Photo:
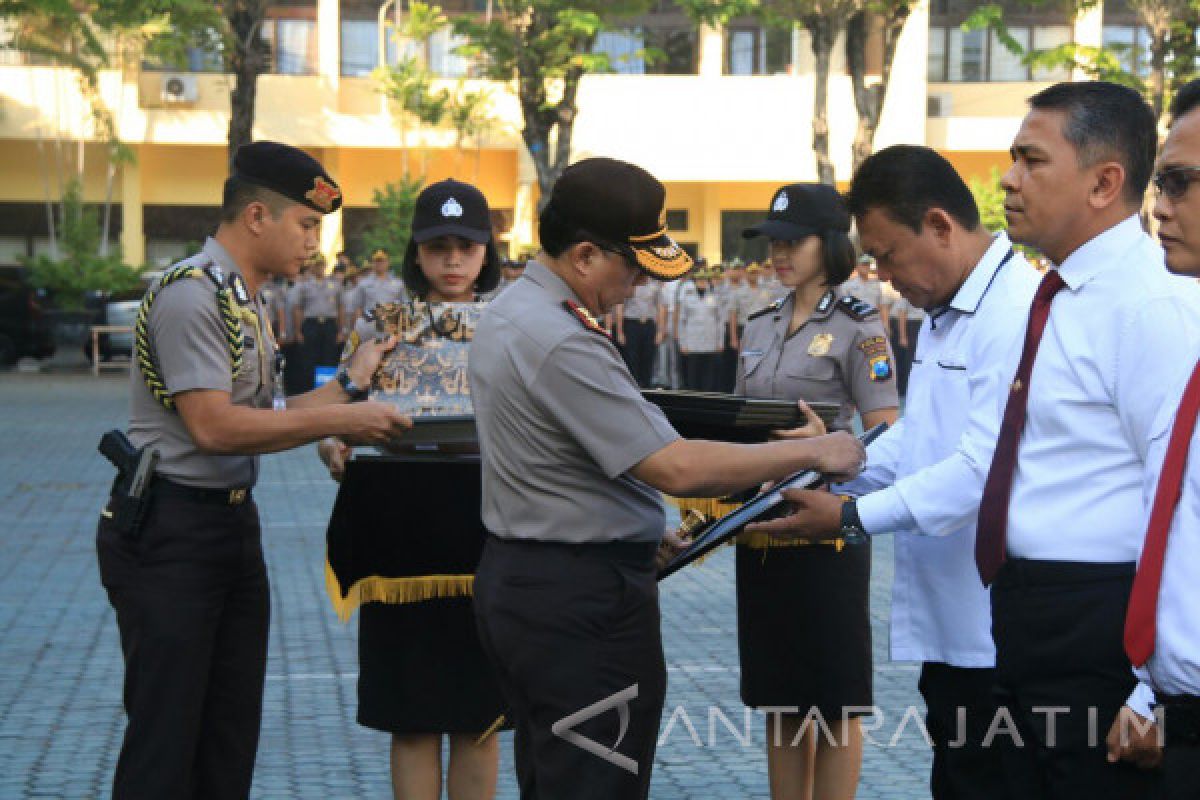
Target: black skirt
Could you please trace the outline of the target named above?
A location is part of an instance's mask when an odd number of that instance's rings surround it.
[[[867,714],[866,710],[844,712],[851,706],[872,706],[872,661],[869,595],[871,553],[869,544],[844,547],[840,553],[833,547],[824,545],[754,549],[739,544],[736,549],[738,637],[741,672],[741,694],[744,704],[757,708],[772,706],[796,707],[802,716],[815,707],[826,721]]]
[[[452,597],[405,604],[367,603],[359,609],[359,640],[358,723],[367,727],[396,734],[437,733],[483,733],[506,711],[501,693],[477,636],[471,597]]]

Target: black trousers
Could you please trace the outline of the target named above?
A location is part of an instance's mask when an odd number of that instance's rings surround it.
[[[713,392],[720,391],[720,362],[723,355],[719,352],[688,353],[682,356],[685,388],[694,391],[704,391]]]
[[[727,326],[726,333],[725,348],[722,354],[720,373],[720,391],[727,393],[732,393],[736,385],[736,377],[739,354],[739,348],[732,347],[732,335]],[[737,330],[739,343],[744,332],[744,326],[738,326]]]
[[[262,553],[259,520],[253,499],[235,507],[165,495],[152,498],[145,523],[137,539],[121,536],[103,516],[96,534],[100,574],[116,616],[126,668],[123,699],[128,721],[114,779],[113,800],[146,800],[153,797],[175,800],[242,800],[249,795],[259,734],[269,626],[269,585]]]
[[[930,783],[932,800],[970,800],[1008,797],[1004,783],[1002,748],[1011,745],[1011,739],[1001,736],[988,738],[988,731],[998,711],[994,688],[994,670],[989,668],[961,668],[942,663],[926,662],[922,666],[918,687],[927,707],[927,728],[933,743],[933,761]]]
[[[514,717],[516,772],[522,800],[644,800],[648,795],[659,724],[666,691],[666,667],[662,648],[653,545],[633,544],[579,545],[513,542],[489,537],[476,574],[474,591],[476,618],[481,640]],[[623,708],[627,709],[628,726],[622,737]]]
[[[1136,683],[1123,647],[1124,620],[1135,567],[1133,563],[1113,564],[1010,559],[1002,568],[992,588],[993,635],[997,648],[996,678],[1000,702],[1012,716],[1022,745],[1003,751],[1009,797],[1023,799],[1071,800],[1075,798],[1124,800],[1156,796],[1161,784],[1161,771],[1144,771],[1128,763],[1108,764],[1105,740],[1116,716]]]
[[[1169,800],[1200,800],[1200,696],[1183,696],[1171,697],[1159,696],[1158,700],[1164,708],[1164,771],[1165,797]]]
[[[644,321],[625,319],[622,324],[625,341],[622,351],[628,366],[639,387],[646,388],[651,387],[656,349],[655,339],[657,328],[656,322],[652,320]]]
[[[315,368],[336,366],[340,357],[340,348],[337,341],[338,329],[336,318],[308,318],[303,321],[301,330],[304,340],[301,346],[301,350],[304,367],[305,391],[313,388],[315,381]]]
[[[916,351],[921,325],[921,320],[906,320],[905,328],[909,345],[903,347],[898,344],[899,338],[899,323],[896,319],[891,321],[891,342],[897,362],[897,389],[900,395],[906,394],[908,381]]]

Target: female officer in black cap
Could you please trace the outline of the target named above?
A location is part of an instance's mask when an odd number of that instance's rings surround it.
[[[872,670],[868,596],[871,551],[866,544],[843,548],[840,542],[803,547],[761,536],[744,535],[737,549],[737,586],[742,699],[748,706],[798,708],[766,722],[769,778],[773,800],[805,796],[853,798],[861,765],[862,739],[854,709],[872,706]],[[787,295],[749,317],[741,343],[735,393],[762,398],[832,402],[841,406],[833,427],[847,430],[857,410],[865,427],[896,421],[898,404],[892,359],[878,312],[868,304],[836,291],[854,269],[854,250],[848,238],[850,218],[836,189],[820,184],[792,184],[776,191],[766,221],[743,232],[746,239],[765,234],[771,241],[771,259]],[[776,432],[780,438],[795,438],[823,431],[819,418],[800,430]],[[803,725],[815,708],[837,744],[832,744],[815,724]]]
[[[360,607],[358,723],[392,734],[391,765],[394,796],[399,800],[439,797],[442,783],[442,735],[449,735],[448,788],[450,800],[484,800],[494,795],[498,766],[498,739],[493,735],[482,736],[502,714],[504,701],[476,634],[471,596],[440,597],[414,602],[370,602]],[[407,320],[430,320],[441,304],[474,302],[498,285],[501,264],[495,249],[487,200],[476,187],[452,179],[428,186],[417,198],[410,241],[401,268],[411,298],[403,304],[380,304],[364,311],[350,338],[342,361],[346,364],[360,343],[375,338],[377,320],[390,320],[404,329]],[[351,450],[340,441],[325,440],[318,451],[338,480]],[[447,486],[440,497],[405,497],[415,503],[453,503],[472,495],[463,487]],[[438,532],[440,536],[483,536],[482,522],[476,530]],[[436,324],[427,333],[435,339],[442,332]],[[376,574],[386,574],[386,565],[377,565]],[[402,485],[380,488],[402,492]]]

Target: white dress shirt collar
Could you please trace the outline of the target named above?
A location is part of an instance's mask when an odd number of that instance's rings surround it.
[[[1138,215],[1132,215],[1116,225],[1106,230],[1082,245],[1069,255],[1058,268],[1060,275],[1071,290],[1077,290],[1105,269],[1119,269],[1125,267],[1118,256],[1141,242],[1144,235],[1144,230]]]
[[[949,307],[963,313],[974,314],[1002,266],[1009,260],[1009,253],[1013,250],[1012,245],[1006,234],[1002,232],[994,237],[992,243],[949,303]]]

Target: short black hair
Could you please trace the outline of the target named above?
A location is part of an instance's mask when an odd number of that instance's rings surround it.
[[[425,299],[432,287],[417,262],[418,248],[416,240],[410,238],[402,261],[401,276],[408,291],[419,298]],[[485,246],[485,259],[474,287],[476,294],[489,292],[497,287],[501,278],[500,267],[500,259],[493,239],[489,239]]]
[[[1087,167],[1107,158],[1117,161],[1125,168],[1124,198],[1132,205],[1140,206],[1152,174],[1157,144],[1156,120],[1153,110],[1135,89],[1105,81],[1060,82],[1029,98],[1031,109],[1063,112],[1067,118],[1063,127],[1063,136],[1077,151],[1080,166]]]
[[[1179,118],[1200,106],[1200,77],[1190,81],[1178,90],[1170,106],[1171,125],[1173,125]]]
[[[850,214],[859,217],[874,208],[882,210],[894,221],[920,233],[926,213],[932,208],[942,209],[967,230],[974,231],[980,226],[980,214],[975,199],[967,185],[948,160],[931,148],[912,145],[894,145],[869,156],[854,174],[846,198]]]
[[[221,222],[233,222],[251,202],[262,202],[269,209],[273,217],[277,218],[285,210],[296,202],[276,191],[258,185],[234,175],[227,178],[224,184],[221,212]]]
[[[854,246],[847,233],[840,230],[828,229],[819,234],[822,240],[823,268],[825,279],[824,283],[828,286],[837,286],[845,282],[852,274],[857,260],[857,256]]]

